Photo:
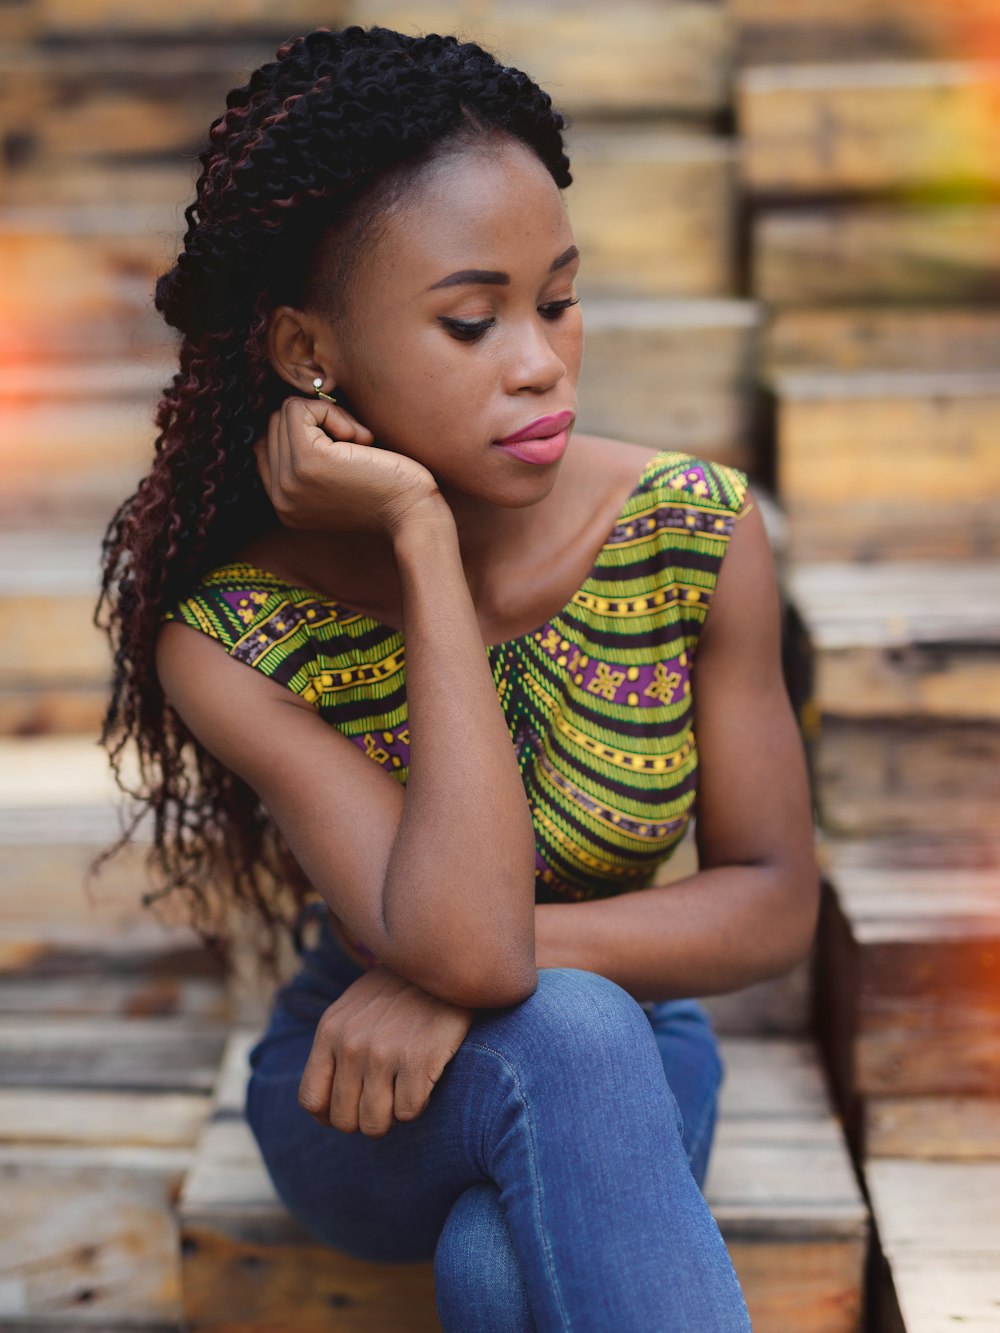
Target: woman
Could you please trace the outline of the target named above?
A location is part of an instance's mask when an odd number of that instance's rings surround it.
[[[287,41],[214,121],[179,261],[157,284],[156,306],[182,335],[179,371],[159,407],[156,462],[105,536],[105,583],[117,637],[115,687],[103,734],[138,743],[168,887],[186,886],[204,916],[213,858],[270,926],[278,886],[323,921],[252,1052],[246,1114],[279,1195],[314,1237],[369,1260],[434,1259],[438,1306],[446,1330],[736,1330],[750,1321],[723,1239],[701,1194],[723,1068],[701,996],[784,972],[809,950],[818,893],[806,768],[779,666],[779,600],[767,538],[741,472],[695,458],[572,433],[584,334],[574,282],[581,262],[560,191],[571,181],[559,114],[536,84],[471,43],[352,27]],[[700,871],[671,885],[646,887],[687,829],[697,800]]]

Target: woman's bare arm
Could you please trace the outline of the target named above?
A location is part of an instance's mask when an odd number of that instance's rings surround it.
[[[200,632],[173,621],[162,627],[157,646],[157,669],[167,696],[198,741],[256,790],[315,888],[347,926],[398,974],[453,1004],[486,1007],[520,1002],[538,985],[534,959],[534,837],[531,816],[465,576],[453,517],[442,499],[423,502],[393,536],[402,588],[411,755],[405,789],[296,695],[232,657]]]
[[[678,881],[591,902],[539,905],[536,910],[536,962],[539,967],[576,966],[606,975],[642,1001],[723,993],[788,970],[807,954],[814,934],[819,897],[811,795],[803,745],[782,676],[780,606],[775,567],[758,507],[736,524],[697,649],[693,677],[694,728],[700,760],[697,811],[698,873]]]

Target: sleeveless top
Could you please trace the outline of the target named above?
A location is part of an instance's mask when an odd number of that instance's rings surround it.
[[[749,479],[741,470],[684,453],[663,450],[651,455],[582,585],[565,606],[534,630],[510,640],[484,647],[520,769],[536,833],[536,902],[588,900],[647,886],[682,838],[695,811],[698,757],[693,725],[692,670],[698,639]],[[249,563],[231,562],[211,569],[161,619],[180,620],[220,642],[231,656],[296,692],[398,782],[406,784],[410,748],[405,681],[404,634],[309,587],[300,587]]]

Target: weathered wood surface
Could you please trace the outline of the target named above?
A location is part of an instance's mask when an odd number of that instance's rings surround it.
[[[175,262],[184,223],[182,211],[187,195],[173,203],[140,202],[130,206],[111,204],[5,209],[0,219],[0,264],[4,273],[4,297],[0,327],[0,351],[5,365],[34,361],[50,365],[66,356],[92,358],[104,353],[132,363],[147,358],[159,365],[175,344],[176,334],[164,324],[151,302],[156,277]]]
[[[577,242],[584,256],[577,285],[584,297],[597,293],[615,296],[724,297],[735,291],[735,169],[737,146],[731,138],[665,126],[662,122],[616,124],[586,122],[571,129],[567,142],[574,180],[565,195]]]
[[[578,430],[610,437],[628,439],[657,448],[683,450],[746,468],[753,466],[751,416],[758,306],[744,301],[660,301],[635,299],[589,302],[585,319],[587,346],[586,363],[579,389]]]
[[[103,1089],[142,1091],[202,1092],[212,1088],[225,1040],[227,1027],[184,1018],[129,1019],[25,1017],[0,1017],[0,1086]]]
[[[935,58],[950,53],[971,50],[975,41],[980,49],[993,50],[1000,35],[1000,21],[993,0],[968,0],[958,6],[949,0],[869,0],[790,0],[727,0],[727,9],[738,31],[738,60],[743,64],[797,63],[834,60],[920,57]]]
[[[776,376],[773,386],[777,401],[777,447],[778,497],[788,519],[788,553],[791,560],[952,559],[991,558],[1000,552],[1000,453],[994,445],[1000,422],[1000,374],[970,372],[918,373],[821,373],[789,372]]]
[[[729,1038],[720,1046],[727,1070],[720,1099],[720,1117],[706,1193],[737,1265],[755,1325],[779,1333],[857,1329],[867,1217],[810,1042]],[[331,1302],[342,1310],[343,1329],[389,1328],[395,1301],[413,1301],[412,1328],[434,1328],[431,1265],[385,1269],[351,1260],[310,1242],[278,1202],[242,1114],[248,1048],[258,1037],[254,1030],[236,1030],[230,1041],[217,1088],[214,1116],[205,1126],[180,1200],[185,1314],[194,1329],[277,1328],[294,1299],[297,1329],[325,1328]]]
[[[1000,564],[986,561],[891,561],[864,565],[845,562],[810,562],[793,565],[785,574],[785,588],[806,636],[800,650],[809,655],[812,672],[812,706],[821,717],[866,718],[876,727],[883,718],[961,719],[1000,722]]]
[[[191,1148],[108,1147],[0,1145],[0,1171],[4,1184],[4,1206],[0,1213],[0,1320],[4,1329],[88,1329],[95,1333],[160,1333],[177,1328],[180,1319],[178,1241],[172,1203],[191,1158]]]
[[[761,372],[768,382],[783,371],[824,371],[994,371],[1000,363],[1000,310],[993,308],[971,308],[959,305],[898,307],[861,304],[842,308],[813,307],[772,310],[762,331]]]
[[[941,1141],[945,1126],[956,1123],[950,1099],[1000,1097],[1000,924],[996,911],[996,884],[1000,858],[1000,842],[981,833],[961,835],[954,827],[946,838],[925,831],[901,836],[827,840],[822,851],[825,879],[818,939],[815,1019],[850,1137],[858,1155],[867,1155],[862,1099],[884,1098],[898,1109],[903,1098],[935,1098],[945,1118],[935,1126],[931,1124],[932,1105],[928,1103],[908,1140]],[[874,1142],[889,1128],[874,1106]],[[968,1119],[991,1114],[985,1100],[969,1110]]]
[[[161,1148],[192,1148],[210,1107],[206,1092],[172,1093],[125,1092],[118,1089],[100,1090],[2,1086],[0,1090],[0,1143],[39,1146],[49,1144],[91,1146]]]
[[[887,718],[878,720],[829,717],[820,720],[818,734],[811,741],[809,749],[814,789],[821,820],[831,832],[853,836],[899,831],[960,830],[970,836],[995,826],[1000,793],[1000,731],[995,722],[929,720],[918,717]]]
[[[228,36],[242,28],[285,36],[294,28],[346,22],[355,8],[348,0],[333,0],[321,5],[314,0],[291,0],[278,11],[268,0],[233,0],[223,12],[207,10],[192,0],[157,0],[136,7],[119,0],[32,0],[37,13],[39,35],[69,35],[91,37],[115,32],[137,36],[175,31],[203,33],[206,37]]]
[[[1000,1328],[1000,1163],[918,1162],[886,1159],[867,1163],[865,1174],[882,1253],[885,1257],[905,1333],[936,1333],[959,1325],[984,1330]]]
[[[864,1137],[868,1159],[886,1157],[895,1158],[993,1160],[1000,1159],[1000,1097],[956,1095],[945,1097],[923,1095],[906,1097],[868,1096],[863,1105]]]
[[[744,183],[751,192],[791,195],[827,192],[885,191],[945,185],[995,191],[1000,185],[1000,165],[996,151],[996,103],[1000,66],[990,60],[955,60],[824,63],[744,69],[735,80],[738,119],[745,146],[741,159]]]
[[[876,303],[962,302],[971,306],[995,304],[1000,291],[1000,209],[988,203],[929,206],[903,202],[848,205],[827,203],[823,208],[763,209],[756,215],[751,239],[750,290],[753,296],[777,308],[869,302]]]

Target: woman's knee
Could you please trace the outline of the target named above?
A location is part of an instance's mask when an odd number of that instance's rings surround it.
[[[599,1069],[605,1060],[615,1061],[624,1052],[644,1051],[647,1057],[657,1060],[655,1040],[643,1009],[627,991],[606,977],[582,968],[540,968],[537,991],[519,1004],[487,1013],[470,1031],[469,1040],[497,1047],[505,1055],[515,1055],[520,1051],[557,1067],[563,1061],[584,1061],[589,1069]]]
[[[467,1187],[452,1207],[438,1241],[434,1258],[435,1285],[438,1313],[445,1331],[459,1330],[463,1333],[530,1333],[535,1327],[497,1186],[491,1180]]]

